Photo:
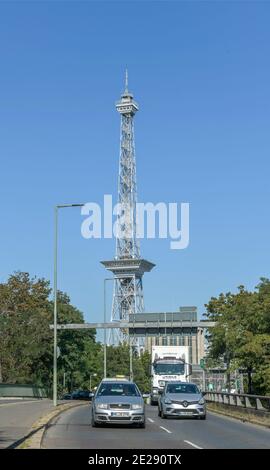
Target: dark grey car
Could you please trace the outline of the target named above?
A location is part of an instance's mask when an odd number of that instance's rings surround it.
[[[145,427],[145,406],[143,398],[136,384],[126,380],[121,380],[105,379],[100,384],[92,401],[91,418],[91,423],[93,427],[102,424],[136,424],[140,427]]]
[[[161,418],[166,418],[170,416],[179,417],[179,416],[190,417],[195,417],[199,419],[206,419],[206,404],[203,396],[196,384],[183,382],[167,382],[163,392],[159,399],[158,408],[158,413]]]

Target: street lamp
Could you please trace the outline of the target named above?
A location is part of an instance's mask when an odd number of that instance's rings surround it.
[[[90,393],[92,390],[91,381],[92,377],[96,377],[97,375],[97,373],[92,373],[94,374],[90,374],[90,379],[89,383],[90,387],[89,386]]]
[[[53,405],[57,407],[57,260],[58,238],[58,210],[62,208],[81,207],[86,204],[62,204],[60,205],[56,205],[54,209],[54,286],[53,290],[54,304],[54,343],[53,366]]]

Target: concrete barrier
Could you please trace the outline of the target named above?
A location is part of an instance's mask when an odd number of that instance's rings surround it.
[[[0,397],[3,398],[39,398],[47,398],[47,392],[45,388],[39,387],[33,384],[12,384],[0,383]]]
[[[265,426],[269,428],[270,426],[270,413],[266,411],[260,411],[250,408],[237,407],[230,405],[226,405],[214,402],[207,402],[207,411],[213,412],[237,419],[242,421]]]
[[[234,417],[243,421],[248,421],[256,424],[260,424],[265,426],[270,427],[270,396],[265,396],[242,394],[232,394],[225,392],[208,392],[205,396],[207,403],[207,408],[212,411],[228,416]]]

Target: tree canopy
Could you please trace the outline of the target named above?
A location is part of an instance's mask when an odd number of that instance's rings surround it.
[[[265,278],[261,278],[260,282],[253,292],[246,290],[244,286],[239,286],[237,294],[227,293],[222,293],[217,297],[212,297],[206,306],[207,311],[206,316],[208,319],[216,322],[216,326],[212,328],[209,334],[209,360],[224,361],[229,372],[238,368],[242,368],[246,370],[248,377],[248,392],[266,393],[270,393],[270,280]]]
[[[49,281],[35,277],[31,278],[28,272],[16,272],[8,278],[7,282],[0,284],[0,382],[13,383],[30,383],[47,388],[49,394],[51,394],[53,374],[53,333],[49,326],[53,321],[53,305]],[[60,355],[58,359],[58,389],[60,394],[64,391],[71,391],[79,388],[90,389],[90,375],[92,375],[91,386],[95,386],[103,377],[103,345],[96,341],[96,330],[84,329],[82,330],[58,330],[58,346],[60,350]],[[107,372],[110,377],[119,374],[129,375],[129,347],[125,345],[107,347]],[[70,303],[70,299],[66,293],[58,291],[58,323],[84,323],[83,314]],[[144,390],[149,390],[149,368],[145,364],[149,358],[146,353],[138,357],[134,350],[133,359],[134,379],[138,381],[138,385]]]

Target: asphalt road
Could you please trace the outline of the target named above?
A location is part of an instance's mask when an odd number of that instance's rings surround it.
[[[92,428],[90,424],[90,406],[86,405],[63,413],[53,421],[43,437],[42,448],[74,448],[97,449],[122,449],[126,448],[139,449],[161,448],[165,449],[182,449],[203,448],[207,449],[262,448],[270,449],[270,430],[262,427],[241,422],[237,420],[210,413],[205,421],[179,418],[167,419],[160,419],[157,414],[157,407],[146,406],[147,424],[145,429],[139,429],[134,427],[114,426],[107,426],[100,428]]]
[[[11,400],[0,400],[0,449],[15,445],[28,434],[33,423],[53,408],[52,401],[47,399],[39,400],[19,400],[13,399]]]

